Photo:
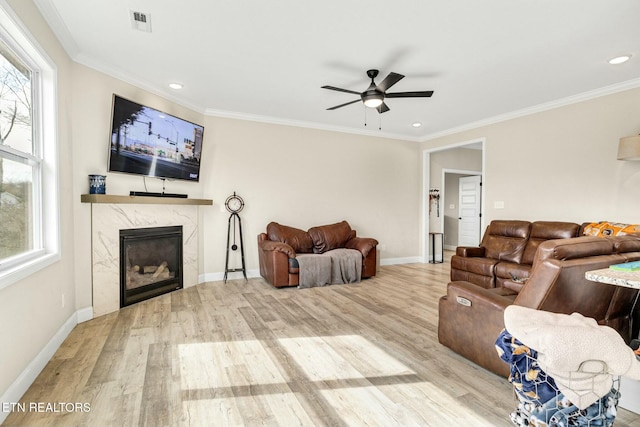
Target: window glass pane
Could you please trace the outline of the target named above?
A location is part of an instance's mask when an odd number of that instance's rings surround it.
[[[32,121],[32,103],[31,72],[4,44],[0,43],[0,144],[28,153],[33,154]]]
[[[0,290],[19,282],[29,275],[60,260],[59,205],[57,178],[58,171],[56,125],[56,66],[39,46],[30,42],[33,38],[18,21],[0,4]]]
[[[1,180],[0,189],[0,260],[28,251],[33,249],[32,200],[33,167],[28,165],[5,158],[0,157],[0,176]]]

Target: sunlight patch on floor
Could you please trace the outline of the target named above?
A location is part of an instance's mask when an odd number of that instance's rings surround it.
[[[361,336],[357,335],[309,337],[279,339],[278,341],[301,367],[310,379],[319,381],[326,380],[349,379],[414,374],[410,369]]]
[[[465,410],[455,397],[446,395],[436,386],[427,381],[418,380],[415,372],[375,344],[359,335],[282,338],[271,343],[281,346],[292,358],[289,362],[299,367],[301,377],[294,379],[298,382],[308,382],[308,386],[316,389],[320,400],[315,403],[326,405],[348,425],[390,426],[451,425],[491,425],[471,410]],[[262,341],[245,340],[210,343],[180,344],[178,350],[182,390],[199,393],[198,397],[183,401],[181,425],[198,425],[199,420],[208,421],[214,419],[222,425],[313,425],[299,395],[289,392],[293,383],[283,377]]]
[[[322,395],[348,425],[387,426],[455,426],[459,425],[485,427],[493,427],[494,423],[484,420],[472,411],[461,411],[459,402],[452,399],[450,405],[443,405],[430,399],[427,392],[442,392],[432,389],[428,382],[410,384],[399,384],[377,387],[365,387],[322,390]],[[438,401],[442,402],[442,395],[438,394]]]
[[[266,352],[261,342],[256,340],[237,341],[180,344],[178,350],[182,390],[210,389],[237,386],[249,386],[253,384],[273,384],[286,382]]]
[[[237,397],[214,399],[195,400],[183,402],[183,415],[179,425],[190,426],[202,426],[210,427],[215,419],[215,425],[226,426],[255,426],[259,425],[274,426],[313,426],[314,424],[296,397],[293,393],[282,393],[257,396]]]

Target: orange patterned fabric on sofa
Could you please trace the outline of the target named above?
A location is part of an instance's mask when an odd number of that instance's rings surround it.
[[[600,237],[609,236],[614,236],[631,234],[640,233],[640,224],[628,224],[604,221],[596,223],[591,223],[584,226],[583,235],[596,236]]]

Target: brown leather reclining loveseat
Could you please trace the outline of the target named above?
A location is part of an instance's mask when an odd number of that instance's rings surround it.
[[[494,220],[487,227],[479,247],[456,247],[456,253],[451,259],[451,268],[450,277],[452,281],[467,281],[486,288],[502,287],[504,281],[514,278],[525,279],[529,276],[538,246],[545,240],[571,238],[580,236],[581,225],[569,222],[539,221],[534,222],[513,220]]]
[[[362,255],[362,278],[375,277],[377,265],[377,239],[357,237],[356,230],[352,229],[346,220],[335,224],[313,227],[306,231],[272,222],[267,225],[266,232],[258,234],[258,248],[260,271],[261,276],[269,283],[275,287],[294,286],[299,285],[299,266],[296,260],[296,254],[307,253],[321,254],[336,249],[342,248],[358,250]]]
[[[502,286],[488,289],[466,281],[451,281],[447,287],[447,294],[439,300],[438,336],[440,343],[490,371],[504,376],[508,375],[509,365],[500,359],[495,349],[495,341],[504,326],[503,317],[504,309],[509,305],[514,304],[540,310],[569,314],[576,312],[616,329],[628,343],[631,337],[631,309],[639,290],[590,281],[585,278],[585,272],[604,268],[617,263],[640,260],[640,236],[603,237],[586,236],[569,239],[548,240],[540,244],[533,261],[532,269],[528,279],[520,282],[505,280]]]

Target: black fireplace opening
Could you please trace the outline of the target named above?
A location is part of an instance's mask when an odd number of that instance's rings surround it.
[[[171,226],[167,227],[159,227],[128,229],[120,230],[120,308],[124,307],[132,304],[183,288],[183,256],[182,251],[183,245],[182,226]]]

